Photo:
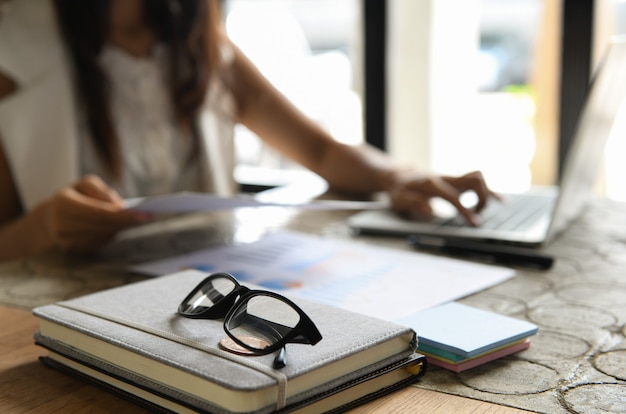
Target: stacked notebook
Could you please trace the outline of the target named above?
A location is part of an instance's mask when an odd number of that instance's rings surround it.
[[[419,351],[428,357],[428,363],[456,372],[460,372],[526,349],[530,346],[530,337],[538,332],[537,326],[529,322],[487,311],[454,302],[450,302],[418,313],[418,317],[411,320],[410,324],[420,332]]]
[[[375,318],[301,299],[294,300],[313,320],[324,338],[316,345],[287,344],[287,366],[279,370],[271,368],[274,355],[244,356],[225,351],[217,345],[225,335],[222,320],[202,320],[182,318],[177,313],[178,304],[207,274],[198,271],[189,270],[37,308],[33,312],[40,320],[40,329],[35,336],[36,342],[50,351],[43,361],[55,367],[96,384],[156,411],[229,413],[310,412],[343,411],[417,381],[424,373],[426,361],[424,356],[416,353],[417,339],[412,329]]]

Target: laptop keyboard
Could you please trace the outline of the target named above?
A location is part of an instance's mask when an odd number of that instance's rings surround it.
[[[549,213],[553,203],[553,199],[549,197],[528,194],[518,195],[513,194],[507,196],[503,202],[490,202],[480,214],[481,223],[480,227],[486,229],[509,230],[522,230],[530,227],[535,223],[537,219]],[[465,227],[469,226],[462,216],[457,216],[441,224],[444,227]]]

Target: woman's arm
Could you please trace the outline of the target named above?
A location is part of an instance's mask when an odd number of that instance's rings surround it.
[[[151,217],[139,212],[123,211],[123,202],[115,192],[96,176],[87,176],[77,182],[62,189],[50,198],[37,205],[31,210],[10,218],[4,217],[0,225],[0,261],[4,261],[42,253],[53,250],[81,253],[95,251],[111,240],[118,232],[126,228],[147,222]],[[0,175],[5,175],[6,169],[0,167]],[[0,179],[4,182],[5,178]]]
[[[394,208],[400,212],[420,214],[430,214],[429,200],[433,197],[440,197],[452,203],[471,224],[479,224],[474,210],[467,209],[459,201],[461,193],[470,190],[477,193],[479,201],[476,209],[480,210],[489,198],[495,195],[488,188],[480,172],[474,172],[458,177],[447,177],[423,174],[413,170],[400,168],[392,163],[389,157],[382,152],[368,145],[352,146],[340,143],[302,113],[279,92],[270,83],[243,54],[236,46],[230,83],[238,102],[240,121],[258,135],[269,145],[288,157],[325,178],[331,187],[338,190],[365,193],[385,191],[390,194]]]
[[[239,111],[239,121],[261,137],[264,142],[289,158],[324,177],[334,189],[367,193],[389,189],[388,175],[394,171],[387,158],[373,148],[364,146],[355,147],[342,144],[336,141],[318,125],[307,117],[280,93],[273,86],[242,53],[235,47],[235,59],[232,66],[232,86],[237,100]],[[343,166],[351,166],[350,171]]]
[[[64,188],[50,198],[35,206],[32,210],[24,212],[4,153],[0,144],[0,262],[37,254],[56,249],[71,252],[85,252],[94,251],[109,241],[121,230],[148,221],[150,217],[138,212],[123,211],[123,203],[115,191],[110,188],[96,176],[88,176],[75,183]]]
[[[63,189],[49,199],[44,201],[29,211],[24,211],[6,153],[0,136],[0,261],[14,259],[55,249],[71,251],[88,251],[96,249],[111,239],[119,230],[144,222],[149,218],[139,213],[121,211],[124,205],[117,194],[96,176],[85,177],[78,182]],[[17,86],[11,79],[0,73],[0,101],[13,93],[19,93]]]

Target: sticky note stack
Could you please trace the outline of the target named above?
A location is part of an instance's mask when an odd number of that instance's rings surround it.
[[[455,372],[460,372],[511,354],[527,349],[530,345],[530,337],[537,333],[538,327],[530,322],[518,319],[454,302],[452,302],[422,311],[403,322],[415,329],[419,338],[418,351],[427,356],[429,364],[439,366]]]

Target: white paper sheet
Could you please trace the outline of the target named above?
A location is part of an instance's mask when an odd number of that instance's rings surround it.
[[[232,273],[239,281],[250,283],[287,294],[308,298],[387,320],[396,321],[409,317],[419,311],[472,294],[502,282],[514,276],[514,270],[507,268],[441,257],[417,252],[386,248],[366,244],[356,241],[326,238],[295,232],[277,232],[253,243],[203,250],[180,256],[133,266],[132,271],[152,275],[162,275],[185,269],[193,268],[208,272],[222,271]]]
[[[291,207],[310,210],[360,209],[381,209],[388,208],[388,203],[383,201],[353,201],[331,200],[320,200],[300,202],[288,202],[266,201],[256,198],[243,196],[237,197],[221,197],[209,194],[189,192],[181,192],[167,195],[129,199],[125,200],[126,208],[157,214],[186,213],[217,210],[222,210],[246,207],[261,207],[266,206]]]

